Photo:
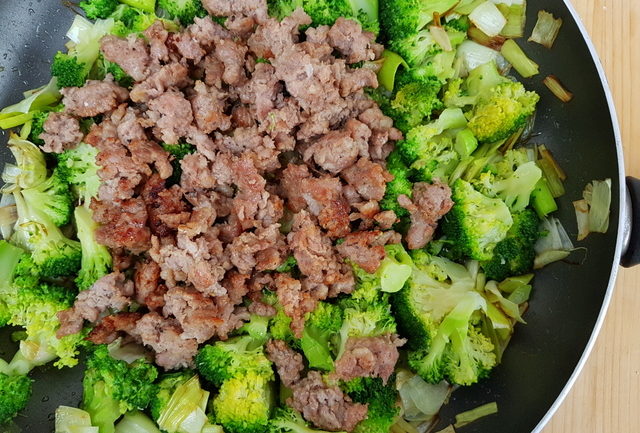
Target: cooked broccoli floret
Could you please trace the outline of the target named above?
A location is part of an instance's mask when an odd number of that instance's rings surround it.
[[[53,279],[60,277],[73,275],[79,270],[81,261],[81,251],[79,242],[68,239],[53,222],[42,207],[43,203],[32,201],[27,201],[21,192],[14,192],[18,216],[12,240],[21,247],[31,252],[34,263],[43,277]]]
[[[50,113],[49,111],[38,111],[33,114],[32,121],[31,130],[28,137],[29,141],[37,145],[43,145],[44,141],[39,138],[44,131],[44,125]]]
[[[453,185],[452,198],[455,204],[449,213],[444,217],[442,228],[450,243],[452,256],[456,258],[470,258],[483,261],[490,260],[493,255],[493,251],[497,243],[504,239],[513,222],[509,209],[501,199],[488,197],[475,190],[471,184],[459,178]]]
[[[96,163],[96,159],[98,152],[97,148],[85,143],[81,143],[73,149],[67,150],[57,156],[58,162],[58,170],[61,174],[72,186],[72,188],[81,203],[88,207],[91,202],[91,199],[97,195],[101,182],[97,172],[99,168]]]
[[[389,109],[385,110],[387,115],[393,118],[395,127],[406,133],[412,128],[428,120],[433,112],[442,108],[442,104],[438,97],[441,86],[439,80],[434,77],[415,77],[410,71],[397,74],[396,80],[393,94],[388,105]]]
[[[327,433],[329,432],[313,429],[304,419],[300,413],[289,407],[275,409],[271,421],[270,421],[268,433]]]
[[[153,12],[145,12],[145,10],[127,6],[128,5],[120,5],[111,16],[116,22],[111,31],[114,34],[121,37],[125,37],[132,33],[138,33],[142,32],[152,25],[158,18]]]
[[[362,26],[364,30],[377,34],[379,30],[378,13],[378,0],[268,0],[269,14],[277,19],[281,19],[289,15],[297,8],[302,7],[311,18],[314,26],[327,25],[332,25],[339,17],[343,17],[353,19],[359,22]]]
[[[466,33],[469,29],[471,24],[469,18],[463,15],[455,19],[450,19],[443,25],[447,28],[456,30],[462,32]]]
[[[157,422],[163,410],[164,410],[175,391],[179,386],[185,383],[194,376],[194,372],[187,370],[178,372],[165,374],[160,377],[156,385],[155,393],[150,402],[150,411],[153,419]]]
[[[399,150],[395,149],[387,158],[387,169],[395,178],[387,184],[384,198],[380,203],[381,209],[394,211],[397,217],[406,217],[410,213],[398,203],[397,199],[399,195],[405,195],[410,198],[412,194],[413,183],[409,180],[409,169],[405,164]]]
[[[114,433],[114,422],[123,414],[128,411],[146,408],[156,393],[154,382],[158,374],[156,367],[144,359],[139,359],[131,363],[112,358],[106,345],[97,345],[87,360],[87,366],[83,380],[83,397],[82,406],[91,416],[92,424],[100,428],[100,433]]]
[[[446,107],[453,108],[463,108],[475,104],[477,100],[477,96],[469,95],[468,91],[465,85],[465,81],[460,78],[456,78],[449,81],[445,89],[443,96],[443,102]]]
[[[101,53],[90,75],[90,79],[103,80],[110,73],[114,80],[122,87],[129,88],[134,84],[133,78],[126,73],[118,64],[105,59]]]
[[[0,373],[0,425],[10,422],[19,412],[25,408],[31,396],[32,388],[32,381],[25,375],[8,375],[4,373]]]
[[[480,142],[496,142],[507,138],[525,125],[529,117],[534,113],[539,97],[537,93],[526,90],[520,82],[507,82],[498,85],[490,90],[487,95],[482,95],[470,114],[469,127]]]
[[[169,14],[172,19],[178,19],[183,26],[193,23],[195,17],[205,17],[208,13],[204,8],[200,0],[158,0],[158,6]]]
[[[403,286],[411,274],[412,259],[401,244],[385,245],[385,256],[376,272],[372,274],[368,273],[356,265],[353,265],[354,271],[356,278],[356,287],[351,296],[354,299],[359,299],[372,302],[379,298],[381,292],[392,293],[399,291]]]
[[[156,0],[120,0],[121,2],[134,8],[145,12],[152,13],[155,11],[156,5]]]
[[[276,267],[276,272],[285,273],[289,273],[294,272],[295,269],[297,269],[297,262],[296,258],[292,255],[290,255],[285,260],[277,269]]]
[[[335,337],[340,330],[342,325],[342,309],[335,305],[325,302],[320,302],[314,311],[308,315],[300,342],[302,350],[311,367],[329,371],[333,369],[334,364],[332,355],[336,344]]]
[[[255,371],[250,371],[246,373],[229,379],[222,383],[218,394],[213,402],[216,423],[221,424],[228,433],[262,433],[268,428],[271,409],[274,403],[274,398],[271,381],[272,376],[266,376]]]
[[[22,194],[25,200],[31,205],[37,206],[39,211],[43,213],[47,218],[57,226],[60,227],[70,222],[73,208],[73,199],[71,193],[70,187],[63,174],[56,169],[48,179],[34,187],[22,190]]]
[[[79,6],[85,11],[86,17],[93,20],[96,19],[106,19],[113,13],[120,3],[118,0],[86,0],[81,2],[80,2]]]
[[[110,272],[112,263],[112,257],[107,247],[98,243],[95,237],[95,232],[97,225],[92,217],[92,211],[88,208],[84,206],[78,206],[75,210],[74,214],[77,230],[77,235],[80,242],[82,254],[81,263],[81,268],[75,281],[79,290],[84,290],[89,288],[100,278],[106,275]]]
[[[423,30],[433,21],[434,13],[443,14],[457,4],[458,0],[438,0],[426,2],[419,0],[388,0],[381,3],[380,20],[389,40],[402,38],[407,35],[414,35]]]
[[[484,336],[476,325],[475,311],[486,311],[487,301],[475,290],[476,279],[465,267],[442,258],[433,258],[427,267],[424,263],[415,266],[412,276],[405,288],[393,297],[394,310],[399,322],[401,333],[408,338],[409,364],[419,375],[429,382],[438,383],[444,378],[454,384],[469,385],[484,377],[496,363],[493,347],[488,337]],[[443,273],[448,279],[442,279]]]
[[[356,426],[352,433],[388,433],[400,411],[400,407],[397,403],[397,392],[395,386],[395,377],[391,376],[385,385],[381,378],[372,378],[366,377],[353,379],[343,384],[342,387],[355,403],[368,404],[367,417]]]
[[[202,377],[218,387],[225,381],[233,377],[254,372],[259,375],[269,377],[272,373],[271,363],[266,357],[262,346],[255,344],[255,340],[250,336],[242,336],[224,341],[218,341],[212,345],[206,345],[201,348],[197,354],[195,359],[195,363]]]
[[[83,63],[78,61],[77,57],[58,52],[53,59],[51,67],[51,75],[57,78],[57,84],[59,88],[70,87],[82,87],[86,80],[88,73],[86,65]]]
[[[493,253],[493,258],[487,262],[483,262],[482,266],[488,279],[501,281],[510,276],[526,274],[532,270],[535,256],[534,246],[539,237],[539,220],[536,213],[530,209],[527,209],[522,212],[513,215],[513,224],[508,233],[506,238],[499,242],[496,246]]]
[[[396,323],[391,311],[391,307],[389,301],[389,294],[380,292],[378,296],[372,300],[353,298],[349,298],[341,299],[338,304],[342,308],[343,320],[339,333],[340,341],[337,353],[336,359],[340,358],[344,352],[347,342],[350,337],[374,337],[396,332]]]
[[[529,204],[531,195],[542,176],[542,172],[535,162],[529,160],[524,149],[508,150],[497,162],[488,166],[488,171],[480,173],[473,183],[476,188],[484,194],[493,197],[499,197],[505,202],[512,212],[522,212]]]

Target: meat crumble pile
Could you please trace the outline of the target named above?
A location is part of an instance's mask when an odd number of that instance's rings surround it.
[[[384,49],[357,22],[341,18],[333,26],[307,27],[312,20],[300,9],[280,22],[268,17],[265,0],[206,0],[202,2],[211,15],[228,17],[224,26],[205,16],[180,32],[169,32],[158,20],[141,37],[132,35],[125,39],[110,35],[101,40],[101,52],[136,81],[130,90],[117,85],[109,75],[104,81],[88,81],[83,87],[62,89],[64,112],[50,114],[44,126],[44,151],[59,153],[83,141],[97,148],[101,188],[91,205],[98,227],[96,238],[112,250],[115,270],[78,295],[73,308],[60,312],[60,337],[79,332],[87,321],[94,325],[88,339],[95,343],[110,343],[123,334],[154,350],[156,363],[168,370],[191,367],[199,345],[212,339],[223,339],[248,321],[251,314],[274,316],[275,308],[260,301],[264,288],[275,292],[296,336],[301,337],[306,315],[321,301],[351,292],[356,285],[351,263],[375,273],[385,256],[384,244],[399,243],[403,237],[392,229],[398,218],[392,211],[381,211],[379,204],[392,177],[386,170],[384,161],[402,135],[363,90],[378,87],[375,64]],[[281,341],[270,341],[266,349],[284,384],[294,389],[290,405],[321,429],[350,430],[366,416],[366,406],[352,402],[338,387],[326,385],[317,371],[302,377],[302,357]],[[393,334],[372,338],[350,338],[334,374],[340,379],[375,375],[386,381],[392,373],[403,341]],[[411,224],[405,239],[410,248],[422,248],[430,239],[439,219],[452,207],[448,185],[415,183],[412,200],[402,195],[399,203],[411,213]],[[173,158],[161,145],[185,142],[195,145],[195,151],[182,159],[179,183],[172,182]],[[300,277],[276,271],[291,255],[296,259]],[[81,131],[79,119],[100,116],[86,136]],[[132,305],[141,307],[126,313]]]

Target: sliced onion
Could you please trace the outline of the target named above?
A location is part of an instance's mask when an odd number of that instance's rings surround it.
[[[501,31],[507,23],[507,21],[495,4],[487,0],[486,2],[481,4],[472,11],[469,15],[470,21],[487,35],[491,37],[499,35]]]
[[[534,260],[534,269],[538,270],[554,262],[566,259],[570,255],[570,251],[562,250],[549,250],[537,255]]]
[[[557,77],[553,75],[549,75],[542,81],[545,85],[557,98],[566,103],[571,101],[573,98],[573,94],[564,87]]]
[[[528,40],[529,41],[538,43],[550,49],[553,45],[557,37],[563,22],[562,18],[554,18],[553,14],[543,10],[538,11],[538,19],[531,35]]]
[[[410,379],[406,380],[399,389],[399,394],[401,399],[404,412],[403,417],[408,421],[426,421],[431,419],[437,414],[447,398],[450,392],[450,385],[444,381],[436,385],[427,383],[418,375],[413,375]]]
[[[611,179],[607,179],[603,181],[595,180],[588,184],[584,192],[584,198],[587,202],[589,206],[588,221],[590,232],[605,233],[608,231],[611,200]]]
[[[498,69],[502,71],[506,67],[507,63],[503,56],[497,51],[470,40],[465,40],[458,48],[455,55],[460,59],[462,63],[460,72],[462,76],[466,76],[472,70],[482,65],[495,60]]]
[[[546,234],[539,238],[535,245],[535,250],[538,255],[548,251],[558,250],[569,251],[573,250],[574,247],[569,236],[561,222],[556,217],[547,217],[542,220],[539,228],[542,233]]]

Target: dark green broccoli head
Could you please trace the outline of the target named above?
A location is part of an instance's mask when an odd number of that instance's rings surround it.
[[[242,336],[224,341],[218,341],[212,345],[205,345],[198,352],[195,359],[195,363],[201,376],[213,384],[219,386],[225,381],[239,375],[243,375],[253,372],[261,376],[269,377],[273,374],[271,364],[264,353],[263,347],[255,344],[255,340],[250,336]]]
[[[506,238],[498,243],[494,250],[492,259],[481,264],[487,278],[492,280],[501,281],[508,277],[525,274],[532,271],[535,254],[534,246],[539,236],[539,220],[536,213],[529,208],[524,211],[513,215],[514,222],[508,233]]]
[[[333,370],[333,353],[337,342],[334,337],[339,333],[342,325],[342,309],[336,305],[325,302],[320,302],[312,313],[308,314],[300,344],[302,350],[309,363],[310,367],[326,370]]]
[[[155,13],[149,12],[145,12],[145,8],[135,8],[123,4],[118,6],[111,17],[115,19],[115,24],[111,31],[114,34],[121,37],[125,37],[132,33],[138,33],[142,32],[152,25],[158,18]]]
[[[58,227],[69,224],[73,210],[73,198],[71,192],[70,186],[63,173],[56,169],[50,177],[42,183],[34,187],[22,190],[22,194],[27,201],[31,203],[37,204],[38,208]]]
[[[151,400],[150,405],[150,411],[153,419],[157,422],[160,416],[161,412],[166,406],[177,387],[187,382],[194,374],[192,371],[187,370],[173,373],[168,373],[161,376],[156,384],[156,391]]]
[[[44,144],[43,140],[39,138],[44,131],[44,125],[51,111],[38,111],[34,113],[32,120],[32,124],[28,139],[33,143],[40,146]]]
[[[300,413],[287,406],[280,408],[276,408],[273,413],[267,433],[328,433],[328,432],[317,430],[309,426]]]
[[[430,119],[432,113],[442,108],[442,103],[439,99],[438,94],[442,85],[436,77],[428,77],[425,79],[416,79],[409,73],[398,73],[395,85],[393,97],[390,102],[390,109],[387,114],[394,120],[394,126],[406,133],[412,128]]]
[[[57,79],[57,84],[59,88],[70,87],[82,87],[86,81],[88,74],[88,70],[87,65],[80,61],[75,57],[59,52],[54,57],[51,67],[51,75]]]
[[[79,3],[79,6],[84,10],[87,17],[92,20],[99,19],[105,19],[109,17],[116,9],[121,3],[117,0],[84,0]]]
[[[182,169],[180,161],[187,155],[195,152],[196,150],[195,146],[185,142],[183,142],[176,144],[170,144],[162,143],[163,149],[171,154],[173,158],[171,162],[173,169],[172,176],[168,180],[168,184],[179,184],[182,174]]]
[[[355,433],[388,433],[396,418],[399,414],[400,408],[397,402],[398,397],[395,385],[395,375],[392,375],[389,379],[386,384],[379,378],[356,378],[341,385],[341,387],[349,396],[354,402],[368,405],[367,417],[357,425],[353,431]]]
[[[493,255],[493,251],[496,245],[505,238],[513,222],[509,209],[502,200],[488,197],[475,190],[472,185],[463,180],[459,179],[453,184],[452,199],[455,204],[449,213],[444,217],[442,226],[444,234],[450,242],[450,252],[454,258],[470,258],[483,261],[490,260]]]
[[[303,0],[267,0],[268,12],[270,16],[280,20],[292,14],[295,9],[299,8],[303,8]]]
[[[380,204],[381,210],[390,210],[395,212],[396,216],[400,218],[407,217],[409,214],[406,209],[399,205],[397,199],[399,195],[405,195],[410,198],[412,195],[413,184],[409,179],[409,170],[403,161],[400,151],[396,149],[391,153],[387,159],[387,169],[394,179],[387,184],[384,197]]]
[[[199,17],[201,18],[207,16],[208,12],[204,8],[200,0],[158,0],[158,7],[167,12],[170,18],[179,20],[181,24],[185,26],[193,23],[195,17]]]
[[[463,15],[453,19],[449,19],[444,25],[445,28],[454,30],[466,33],[469,29],[471,24],[469,18]]]
[[[147,407],[156,393],[156,387],[154,383],[158,375],[158,371],[154,365],[143,359],[139,359],[129,364],[125,361],[113,359],[106,345],[99,345],[94,348],[93,352],[87,359],[84,381],[85,387],[94,386],[99,383],[103,383],[106,394],[118,402],[121,412],[137,409],[143,409]]]
[[[402,38],[408,35],[414,35],[426,28],[429,23],[433,21],[434,13],[443,14],[457,4],[458,0],[439,0],[426,2],[419,0],[390,0],[381,2],[380,17],[380,21],[388,39],[392,40]]]
[[[25,408],[31,396],[32,388],[32,381],[26,376],[21,375],[15,376],[10,376],[0,372],[0,425],[10,422],[19,412]]]

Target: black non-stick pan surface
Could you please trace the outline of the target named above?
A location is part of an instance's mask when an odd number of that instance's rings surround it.
[[[568,174],[567,193],[560,201],[559,217],[573,237],[577,231],[572,201],[580,198],[584,186],[593,179],[612,178],[613,196],[609,234],[593,235],[579,245],[587,249],[572,255],[574,263],[555,263],[536,274],[534,292],[525,318],[527,324],[518,326],[501,365],[495,369],[490,378],[475,386],[457,391],[441,414],[443,426],[453,420],[454,414],[496,400],[500,412],[460,429],[460,433],[520,433],[540,429],[548,413],[571,379],[594,332],[599,326],[599,314],[610,298],[608,289],[618,266],[617,240],[619,228],[621,167],[617,134],[608,103],[608,92],[585,39],[568,8],[562,0],[529,0],[526,36],[530,34],[539,9],[544,9],[565,20],[561,32],[552,50],[522,39],[520,43],[531,58],[540,64],[541,74],[523,83],[541,94],[533,142],[547,144]],[[64,35],[75,13],[60,0],[0,0],[0,107],[22,100],[21,92],[48,82],[50,59],[66,43]],[[46,366],[34,373],[35,385],[32,401],[17,421],[23,432],[42,433],[53,431],[53,412],[58,405],[78,405],[81,397],[81,368],[61,370]],[[575,95],[573,101],[563,105],[540,82],[548,74],[556,74]],[[0,342],[3,356],[8,357],[14,349],[7,331]],[[11,157],[4,146],[7,139],[6,133],[0,137],[0,163]]]

